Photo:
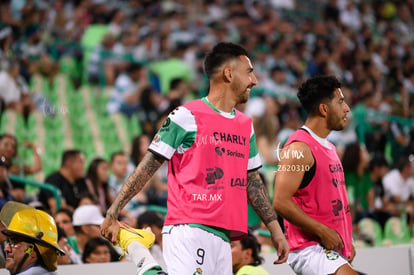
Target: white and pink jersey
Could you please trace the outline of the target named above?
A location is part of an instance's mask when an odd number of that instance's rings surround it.
[[[167,216],[166,214],[165,225],[184,224],[199,224],[222,228],[230,231],[231,240],[241,239],[247,232],[247,196],[246,192],[247,178],[247,170],[260,168],[258,160],[257,149],[255,145],[251,119],[235,109],[233,117],[227,117],[222,115],[204,100],[195,100],[182,106],[180,110],[176,110],[177,114],[172,114],[151,144],[150,150],[157,152],[162,151],[158,147],[164,146],[172,155],[169,159]],[[183,114],[183,110],[192,114],[181,121],[196,119],[190,135],[190,130],[183,134],[194,136],[194,141],[189,144],[180,142],[180,146],[175,150],[167,144],[175,144],[174,138],[180,139],[180,137],[173,137],[170,131],[180,123],[174,116]],[[254,146],[250,147],[253,139]]]
[[[333,229],[337,231],[344,243],[344,247],[341,253],[344,257],[350,256],[352,247],[352,225],[350,209],[348,202],[344,175],[342,165],[337,155],[334,144],[330,144],[330,149],[322,145],[316,140],[304,129],[299,129],[289,137],[285,145],[291,144],[292,142],[299,141],[306,143],[310,148],[314,157],[316,167],[314,175],[309,184],[298,189],[292,198],[307,215]],[[291,251],[296,251],[320,242],[316,236],[305,230],[292,224],[285,220],[285,228],[286,238],[289,244]]]

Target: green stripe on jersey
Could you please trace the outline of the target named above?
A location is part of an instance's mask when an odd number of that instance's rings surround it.
[[[149,148],[155,152],[163,156],[168,159],[172,157],[175,152],[179,153],[183,153],[194,144],[197,132],[197,127],[194,115],[185,107],[181,106],[170,113],[168,117],[165,121],[162,126],[157,133]]]
[[[257,147],[255,134],[254,131],[250,138],[250,141],[249,158],[250,159],[254,157],[258,154],[258,149]]]
[[[196,135],[196,131],[187,131],[182,127],[173,121],[171,120],[168,126],[164,127],[164,126],[158,131],[158,135],[161,136],[162,141],[170,146],[175,149],[179,149],[180,147],[185,150],[192,146],[195,140]]]

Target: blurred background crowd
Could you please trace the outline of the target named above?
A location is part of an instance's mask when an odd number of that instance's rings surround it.
[[[0,100],[1,106],[0,129],[0,206],[9,200],[23,201],[50,211],[54,216],[64,212],[72,222],[72,212],[84,204],[98,206],[101,214],[105,212],[124,181],[141,159],[154,135],[170,111],[189,100],[206,96],[209,84],[203,72],[203,57],[218,41],[230,41],[241,44],[249,51],[258,81],[247,104],[237,107],[252,117],[259,151],[263,164],[261,172],[272,196],[279,149],[294,130],[302,125],[306,115],[299,105],[296,96],[297,87],[308,77],[323,74],[336,75],[343,85],[342,90],[351,109],[351,122],[345,130],[331,133],[328,139],[336,145],[342,160],[355,227],[355,237],[364,245],[381,245],[389,243],[409,242],[414,235],[414,149],[414,2],[397,0],[307,0],[198,0],[194,1],[128,0],[3,0],[0,5]],[[138,226],[138,216],[152,209],[152,215],[165,214],[167,194],[166,167],[162,168],[151,181],[147,188],[128,204],[122,218],[133,226]],[[253,212],[248,221],[252,229],[262,230]],[[57,193],[38,185],[45,182],[57,187]]]

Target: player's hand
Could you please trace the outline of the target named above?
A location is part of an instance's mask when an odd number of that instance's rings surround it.
[[[116,245],[117,243],[119,228],[119,224],[117,220],[113,218],[108,215],[107,214],[103,222],[100,227],[102,236],[109,240],[113,245]]]
[[[322,246],[326,249],[331,250],[339,250],[343,249],[344,245],[342,240],[338,233],[333,229],[328,227],[327,226],[319,236],[320,237]]]
[[[286,262],[288,257],[289,251],[290,249],[288,244],[284,236],[283,235],[281,236],[277,236],[273,237],[272,235],[272,240],[273,244],[277,251],[278,259],[274,261],[274,264],[280,264]]]

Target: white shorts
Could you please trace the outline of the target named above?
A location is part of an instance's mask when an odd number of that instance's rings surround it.
[[[168,275],[218,274],[225,275],[232,275],[232,259],[230,243],[215,235],[202,229],[189,226],[185,225],[165,225],[162,232],[163,236],[163,253],[167,268]]]
[[[315,244],[298,251],[290,252],[288,258],[288,262],[291,267],[296,274],[307,275],[322,275],[331,274],[335,273],[338,268],[345,264],[349,264],[347,260],[343,256],[337,252],[332,250],[327,250],[319,244]]]

